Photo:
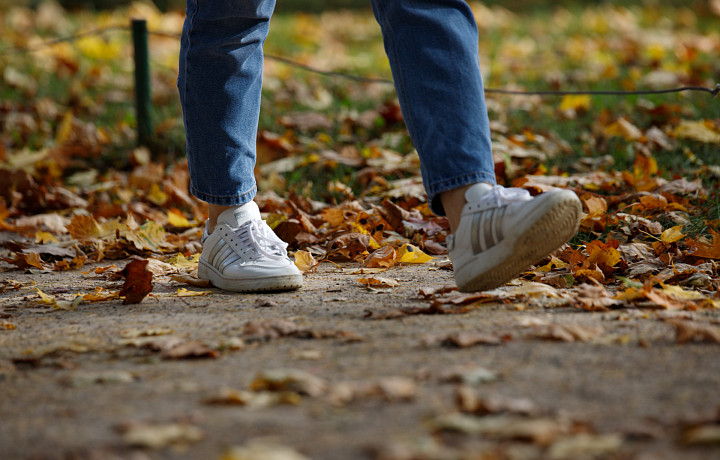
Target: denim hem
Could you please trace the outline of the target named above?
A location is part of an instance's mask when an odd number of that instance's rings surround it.
[[[496,184],[496,175],[485,172],[474,173],[457,176],[430,184],[426,187],[428,198],[428,203],[432,212],[439,216],[445,216],[446,214],[439,195],[444,192],[480,182],[484,182],[492,184]]]
[[[229,196],[219,196],[206,193],[200,191],[191,184],[190,187],[190,193],[199,199],[210,204],[225,206],[238,206],[243,205],[253,200],[257,193],[257,186],[255,186],[249,191],[235,195]]]

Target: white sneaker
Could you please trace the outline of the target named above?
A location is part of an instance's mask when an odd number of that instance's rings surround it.
[[[217,224],[212,234],[203,236],[203,248],[198,267],[198,278],[208,280],[215,286],[225,290],[239,292],[275,291],[299,289],[303,283],[302,274],[292,261],[288,258],[286,250],[287,244],[278,238],[272,230],[261,217],[259,209],[255,202],[250,202],[242,206],[226,210],[219,215]]]
[[[454,234],[449,236],[447,242],[449,255],[453,264],[456,283],[460,291],[471,292],[493,289],[506,283],[571,239],[578,230],[582,208],[581,202],[572,191],[560,189],[549,191],[533,198],[525,189],[503,187],[480,183],[472,186],[465,193],[466,201],[458,228]]]

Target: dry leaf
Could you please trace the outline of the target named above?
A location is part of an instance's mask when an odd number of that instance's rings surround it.
[[[666,321],[675,328],[676,338],[675,337],[677,343],[682,344],[690,342],[697,342],[720,343],[720,327],[708,324],[691,321],[675,320]]]
[[[389,278],[383,277],[373,277],[369,278],[361,278],[357,281],[369,288],[380,288],[380,289],[397,287],[400,284],[397,280]]]
[[[204,436],[202,431],[198,427],[186,424],[168,424],[158,425],[136,424],[126,429],[123,435],[125,442],[130,446],[154,449],[161,449],[169,446],[195,443],[201,441]]]
[[[568,342],[586,342],[601,336],[604,332],[603,328],[599,326],[586,326],[575,324],[564,324],[556,323],[548,326],[539,328],[539,331],[533,334],[531,337],[549,340]]]
[[[165,359],[188,359],[211,358],[217,358],[219,355],[217,351],[203,343],[198,341],[185,341],[162,351],[161,357]]]
[[[309,460],[309,458],[288,447],[277,445],[268,444],[264,442],[255,441],[241,446],[232,447],[221,455],[218,460]]]
[[[148,269],[148,260],[134,259],[127,264],[121,272],[122,276],[126,279],[120,292],[120,296],[124,296],[123,304],[133,304],[140,303],[153,289],[152,281],[153,277],[152,273]]]
[[[273,369],[261,371],[255,378],[249,387],[254,391],[291,392],[312,397],[318,397],[324,394],[328,390],[328,385],[324,380],[304,371],[292,369]]]
[[[307,251],[300,250],[295,252],[294,256],[295,264],[301,272],[305,273],[313,270],[317,267],[319,263],[315,260],[311,253]]]

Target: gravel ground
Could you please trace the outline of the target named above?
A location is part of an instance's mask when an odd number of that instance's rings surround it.
[[[69,311],[40,304],[32,284],[52,296],[68,299],[96,288],[118,289],[122,282],[79,271],[44,273],[3,272],[0,281],[21,286],[0,294],[0,459],[383,459],[677,459],[720,459],[720,345],[713,343],[678,344],[669,317],[695,321],[713,327],[720,322],[718,311],[676,312],[627,309],[593,313],[572,308],[564,298],[533,294],[533,285],[515,283],[498,292],[526,292],[466,306],[442,306],[454,314],[428,314],[431,302],[418,293],[452,284],[452,273],[429,264],[397,267],[380,274],[362,275],[351,265],[322,264],[300,291],[275,294],[230,294],[210,288],[208,296],[177,297],[178,285],[159,278],[152,295],[136,305],[123,305],[120,300],[81,304]],[[357,279],[380,276],[397,280],[397,287],[369,290]]]

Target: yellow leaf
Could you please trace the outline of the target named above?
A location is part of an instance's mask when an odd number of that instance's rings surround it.
[[[399,248],[397,252],[399,257],[399,263],[425,263],[435,259],[428,255],[418,248],[412,244],[406,243]]]
[[[643,135],[641,130],[624,118],[620,118],[615,122],[605,128],[605,134],[608,136],[616,136],[624,138],[625,140],[632,141],[640,139]]]
[[[152,183],[150,190],[147,195],[147,199],[157,206],[161,206],[168,200],[168,196],[160,187],[157,183]]]
[[[661,236],[661,240],[665,243],[674,243],[682,239],[686,236],[682,232],[682,226],[680,225],[664,230]]]
[[[126,232],[124,236],[131,242],[134,244],[137,249],[146,249],[157,252],[161,252],[160,247],[166,244],[165,237],[165,231],[162,226],[152,221],[148,221],[136,230],[130,230]]]
[[[185,228],[187,227],[191,227],[192,225],[185,216],[182,215],[178,212],[174,210],[170,210],[167,214],[168,220],[168,224],[174,227],[181,227]]]
[[[686,290],[679,286],[673,285],[663,285],[662,291],[674,298],[684,300],[703,300],[708,298],[701,293],[693,290]]]
[[[76,45],[80,52],[87,57],[94,59],[110,60],[114,60],[118,58],[122,50],[122,44],[115,40],[110,40],[98,35],[92,35],[90,36],[86,36],[77,41]]]
[[[591,99],[589,95],[567,95],[563,97],[560,106],[560,110],[563,111],[571,110],[580,111],[585,111],[589,109],[591,104]]]
[[[0,322],[0,329],[11,330],[17,329],[15,328],[17,327],[13,324],[5,321],[1,321],[3,322]]]
[[[74,118],[72,110],[68,110],[64,115],[62,120],[58,128],[55,138],[55,143],[58,145],[64,144],[69,138],[71,133],[72,133],[73,121]]]
[[[315,268],[319,264],[314,258],[311,253],[307,251],[300,250],[295,252],[294,256],[295,260],[295,264],[301,272],[306,272]]]
[[[57,239],[51,234],[49,232],[39,231],[40,232],[36,232],[35,239],[36,239],[36,243],[41,244],[53,243],[57,243]]]
[[[48,305],[55,306],[56,302],[55,298],[45,293],[41,290],[38,288],[36,288],[37,293],[43,303]]]
[[[181,252],[165,260],[165,262],[175,267],[182,268],[193,267],[197,265],[199,260],[200,254],[196,254],[191,256],[188,260]]]
[[[712,128],[712,123],[700,120],[698,121],[682,120],[672,133],[677,138],[683,138],[690,139],[706,143],[720,143],[720,133]]]
[[[208,291],[193,291],[183,288],[179,288],[177,294],[180,297],[188,297],[201,296],[208,295],[212,292]]]

